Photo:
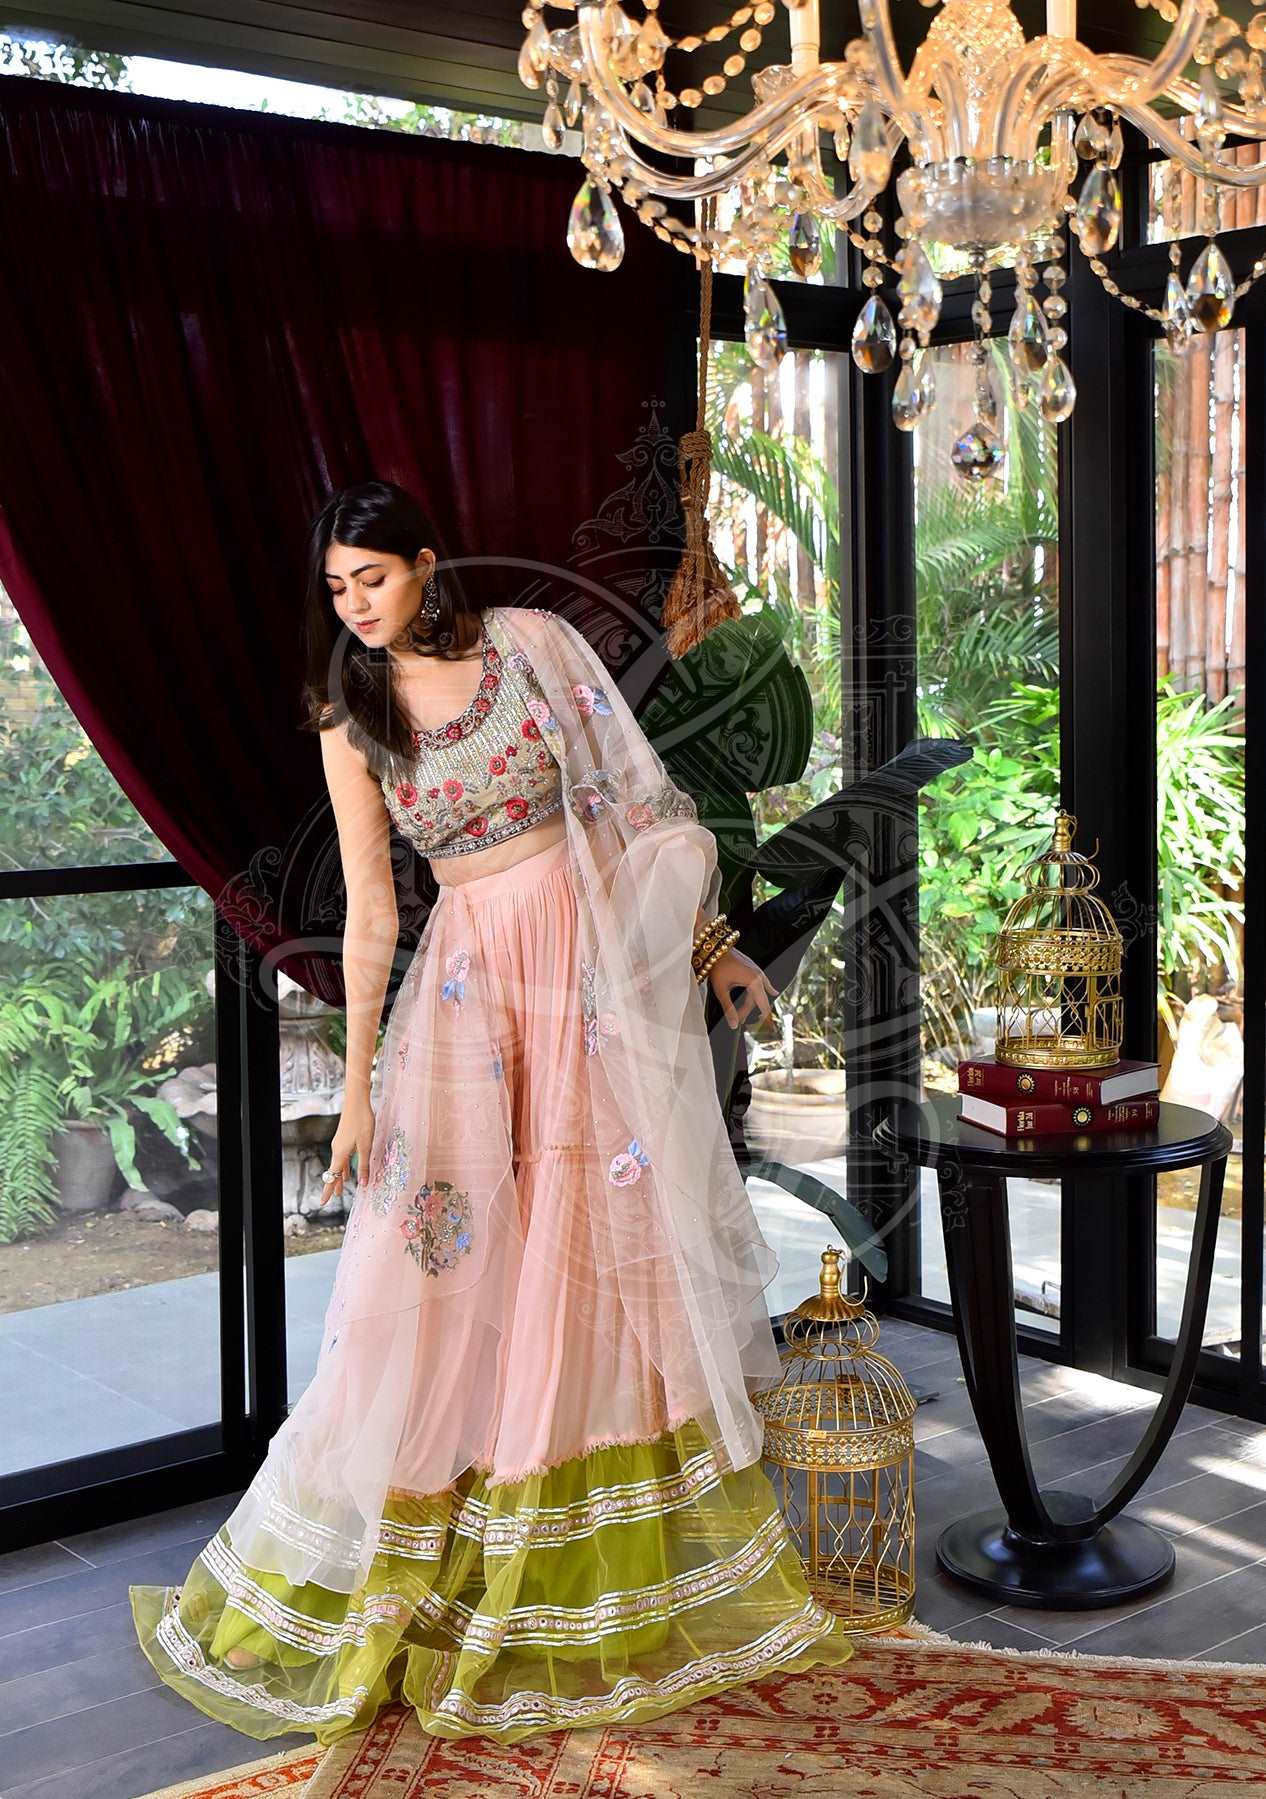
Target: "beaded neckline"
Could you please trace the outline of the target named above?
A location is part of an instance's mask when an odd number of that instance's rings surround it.
[[[445,723],[435,727],[411,730],[411,740],[415,750],[441,748],[465,737],[476,729],[492,706],[501,678],[501,658],[488,630],[486,622],[481,616],[481,636],[483,645],[481,678],[474,696],[463,712]]]

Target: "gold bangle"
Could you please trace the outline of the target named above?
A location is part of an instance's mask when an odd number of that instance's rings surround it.
[[[740,934],[737,928],[732,927],[719,937],[704,946],[702,950],[695,952],[693,959],[697,965],[704,961],[710,962],[716,959],[739,938]]]
[[[692,946],[692,953],[696,954],[702,949],[706,949],[726,927],[726,914],[720,912],[715,918],[705,923],[695,935]]]
[[[696,977],[699,981],[704,980],[710,970],[739,938],[740,932],[736,929],[731,929],[718,944],[716,944],[703,960],[694,962]]]

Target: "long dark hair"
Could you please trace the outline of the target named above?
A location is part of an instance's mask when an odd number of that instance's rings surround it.
[[[329,497],[309,526],[303,632],[305,663],[302,728],[321,730],[348,720],[348,740],[362,750],[373,773],[400,777],[414,759],[410,727],[398,700],[394,657],[384,648],[369,645],[345,627],[335,611],[326,578],[325,555],[330,542],[397,554],[411,564],[423,548],[435,549],[439,612],[431,624],[419,616],[413,623],[413,648],[421,654],[452,658],[464,654],[476,637],[480,609],[470,606],[456,572],[443,566],[446,560],[435,526],[413,495],[393,482],[367,481],[344,488]]]

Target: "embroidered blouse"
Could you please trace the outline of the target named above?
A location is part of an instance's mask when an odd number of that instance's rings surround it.
[[[416,759],[405,781],[384,776],[381,783],[390,817],[400,833],[427,858],[471,852],[507,839],[558,811],[563,803],[560,767],[544,743],[521,683],[511,678],[485,622],[481,620],[482,674],[473,699],[462,713],[440,726],[411,733]]]

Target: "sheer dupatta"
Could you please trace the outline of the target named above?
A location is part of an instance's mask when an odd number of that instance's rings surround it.
[[[533,609],[496,607],[488,611],[489,630],[561,770],[570,864],[577,900],[591,1113],[596,1154],[588,1208],[598,1274],[615,1274],[625,1310],[664,1382],[671,1415],[698,1419],[723,1464],[741,1467],[760,1457],[763,1426],[750,1400],[750,1390],[777,1382],[780,1366],[764,1293],[779,1264],[761,1233],[732,1151],[717,1095],[702,995],[690,963],[697,914],[716,916],[720,882],[716,844],[689,795],[675,785],[603,663],[584,637],[561,616]]]
[[[375,1148],[340,1251],[315,1371],[225,1528],[236,1558],[248,1568],[351,1593],[369,1577],[392,1494],[437,1495],[473,1464],[495,1481],[515,1476],[497,1460],[520,1306],[542,1308],[534,1341],[548,1339],[553,1304],[584,1309],[567,1323],[632,1333],[645,1355],[633,1358],[635,1391],[572,1393],[557,1414],[586,1420],[568,1456],[594,1441],[649,1441],[694,1419],[722,1470],[759,1460],[764,1428],[749,1393],[779,1380],[780,1366],[764,1295],[778,1262],[761,1235],[725,1130],[691,952],[696,915],[715,916],[719,886],[716,841],[667,772],[599,658],[577,630],[555,615],[493,606],[484,613],[507,680],[517,685],[524,770],[552,755],[562,775],[569,883],[577,900],[569,966],[551,967],[549,991],[510,991],[505,1003],[544,1018],[572,1017],[584,1043],[557,1076],[568,1083],[564,1128],[583,1140],[548,1146],[566,1161],[566,1230],[559,1244],[532,1228],[540,1163],[526,1179],[499,1047],[504,972],[495,946],[476,944],[460,880],[444,888],[398,991],[375,1068]],[[566,1377],[597,1384],[603,1375],[584,1363]],[[558,981],[567,980],[581,1004],[559,1005]],[[548,1087],[551,1069],[533,1067],[533,1084]]]

